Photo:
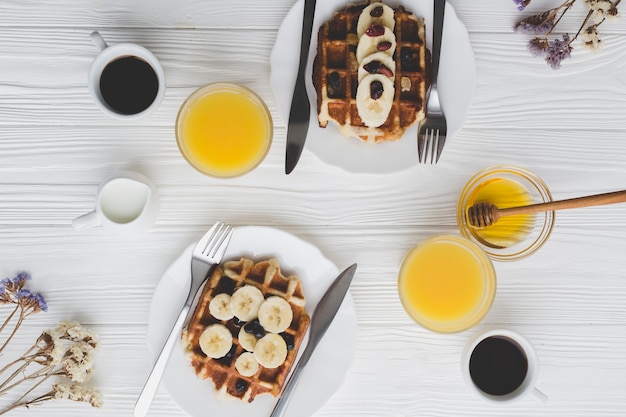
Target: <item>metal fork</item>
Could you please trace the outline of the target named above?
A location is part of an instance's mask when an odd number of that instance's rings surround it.
[[[180,333],[194,300],[200,289],[206,281],[211,267],[221,262],[232,235],[233,227],[219,220],[211,228],[198,242],[194,249],[191,262],[192,279],[188,296],[165,343],[134,407],[134,417],[144,417],[149,409],[176,341],[180,339]]]
[[[447,130],[447,125],[445,116],[442,109],[439,97],[437,82],[439,67],[442,36],[444,19],[444,15],[446,0],[434,0],[433,29],[432,61],[431,66],[431,82],[426,104],[425,119],[421,122],[418,134],[418,159],[420,163],[437,163],[441,155],[446,140]]]

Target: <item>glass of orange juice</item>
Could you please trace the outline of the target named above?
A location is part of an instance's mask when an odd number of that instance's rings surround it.
[[[263,161],[271,145],[273,133],[273,125],[270,113],[262,99],[250,89],[233,83],[213,83],[198,89],[189,96],[179,110],[176,122],[176,137],[180,152],[189,163],[200,172],[215,177],[234,177],[242,175],[254,169]]]
[[[431,330],[444,333],[459,332],[470,328],[482,320],[491,307],[496,291],[496,275],[491,261],[484,251],[476,244],[460,236],[450,235],[443,235],[430,238],[415,247],[405,256],[400,269],[398,280],[398,290],[400,299],[405,310],[416,322]]]
[[[533,214],[517,215],[502,217],[495,223],[489,227],[481,228],[475,227],[469,223],[467,212],[474,204],[487,202],[495,205],[499,208],[504,208],[552,201],[552,196],[546,184],[536,175],[521,167],[506,165],[495,165],[482,170],[474,175],[466,184],[459,197],[457,209],[457,220],[461,234],[481,246],[492,259],[500,261],[512,261],[528,256],[540,248],[547,240],[551,233],[554,223],[554,211]]]

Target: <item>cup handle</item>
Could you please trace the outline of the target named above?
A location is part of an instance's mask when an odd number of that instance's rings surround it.
[[[101,51],[108,47],[107,43],[105,41],[98,31],[93,31],[90,35],[90,37],[95,46]]]
[[[548,402],[549,397],[544,393],[537,388],[536,387],[532,389],[532,394],[544,404]]]
[[[92,211],[87,213],[72,220],[72,225],[75,230],[82,230],[90,228],[101,225],[101,221],[95,209]]]

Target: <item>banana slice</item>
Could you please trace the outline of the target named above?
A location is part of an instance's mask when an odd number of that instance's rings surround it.
[[[384,32],[378,36],[369,36],[366,34],[360,37],[357,45],[356,54],[357,61],[360,62],[367,56],[376,52],[383,52],[392,57],[396,49],[397,44],[396,41],[396,37],[392,29],[384,26]]]
[[[230,294],[225,293],[216,295],[210,302],[209,305],[209,311],[213,317],[219,320],[229,320],[233,318],[233,313],[230,306],[231,298]]]
[[[259,307],[264,300],[264,297],[261,291],[256,287],[252,285],[246,285],[236,290],[231,297],[230,307],[234,315],[241,321],[249,321],[255,319],[257,316]]]
[[[249,352],[244,352],[236,359],[235,363],[235,367],[239,373],[243,376],[250,377],[256,374],[259,368],[259,364],[256,359],[253,353]]]
[[[393,31],[395,26],[394,11],[391,7],[380,2],[375,2],[364,8],[359,17],[357,24],[357,34],[360,38],[370,26],[372,24],[380,24],[387,27]]]
[[[360,63],[358,71],[358,81],[361,82],[363,78],[369,74],[382,74],[393,80],[395,79],[396,64],[392,57],[383,52],[376,52],[365,57]]]
[[[253,352],[258,339],[252,334],[246,332],[243,326],[242,326],[238,334],[238,340],[240,344],[246,351]]]
[[[232,346],[232,333],[223,325],[218,323],[208,326],[201,334],[199,338],[199,344],[201,349],[208,357],[216,359],[225,356],[230,350]]]
[[[387,77],[380,74],[367,74],[359,84],[357,88],[356,103],[358,113],[365,125],[372,127],[377,127],[383,124],[386,120],[393,105],[394,93],[394,83]]]
[[[283,298],[279,296],[271,296],[264,301],[259,308],[258,315],[259,322],[266,331],[274,333],[280,333],[286,330],[291,324],[293,317],[293,313],[290,304]]]
[[[267,368],[275,368],[281,365],[285,360],[287,356],[287,348],[285,340],[279,334],[273,333],[269,333],[257,341],[254,352],[254,356],[259,364]]]

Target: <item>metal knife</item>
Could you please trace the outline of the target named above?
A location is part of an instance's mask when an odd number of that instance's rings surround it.
[[[310,118],[310,104],[308,95],[306,89],[305,76],[311,40],[313,22],[315,11],[316,0],[305,0],[299,64],[298,72],[290,110],[287,135],[286,152],[285,173],[290,174],[297,164],[306,140]]]
[[[302,370],[308,362],[313,352],[323,337],[335,316],[346,294],[357,268],[356,263],[346,269],[333,281],[320,300],[315,309],[312,316],[310,326],[309,341],[298,362],[286,383],[282,393],[269,417],[282,417],[290,398],[293,393]]]

